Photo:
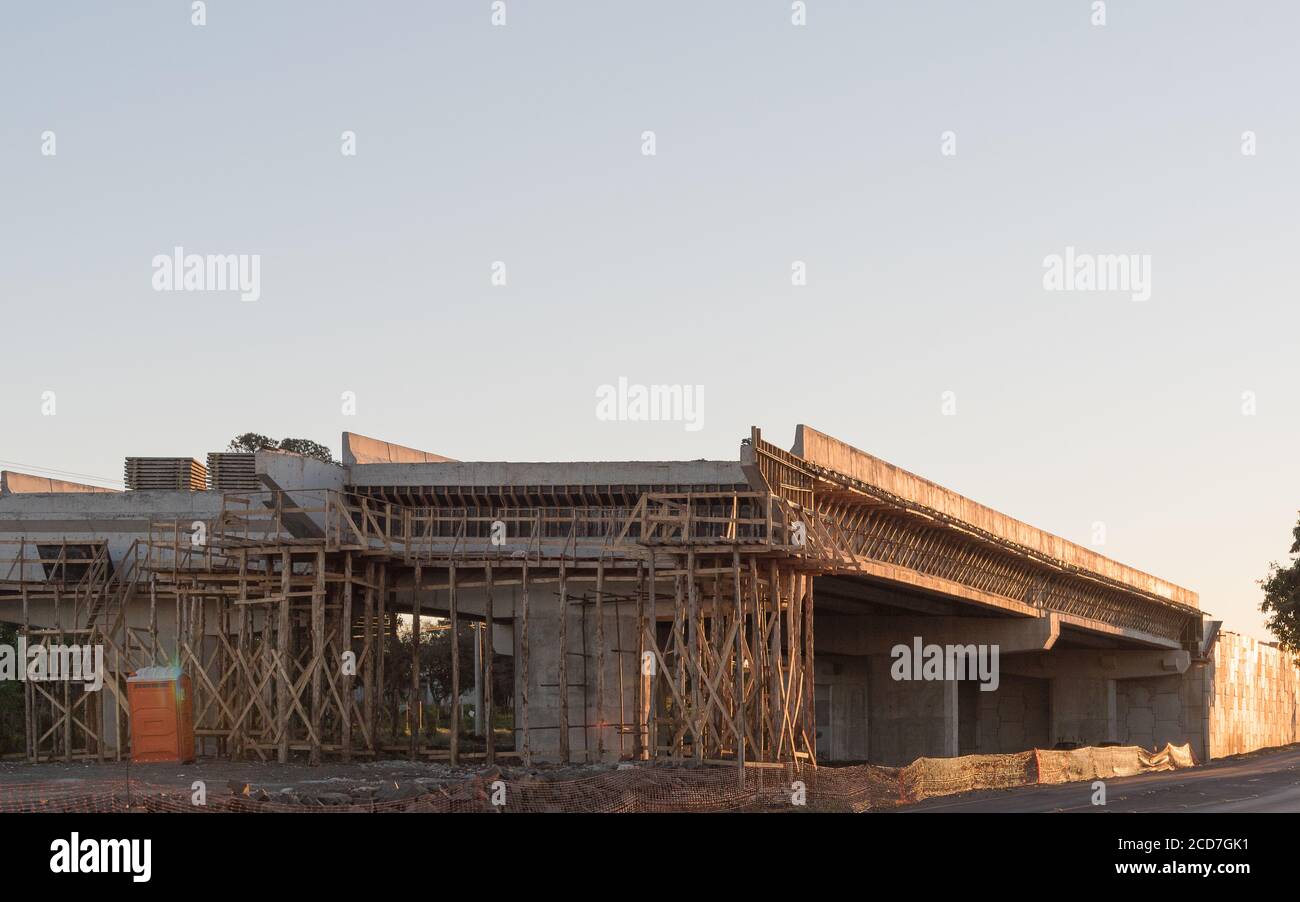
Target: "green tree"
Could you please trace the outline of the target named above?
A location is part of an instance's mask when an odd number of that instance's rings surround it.
[[[23,684],[16,680],[0,680],[0,755],[23,751],[25,747],[24,704]],[[12,624],[0,622],[0,643],[13,648],[17,647],[17,628]],[[26,661],[17,661],[15,666],[26,667]]]
[[[299,438],[286,438],[279,440],[259,433],[250,432],[237,435],[228,445],[228,450],[234,452],[254,452],[262,450],[280,450],[305,456],[327,463],[338,464],[328,447],[312,440]]]
[[[267,436],[253,432],[249,432],[237,436],[229,443],[228,450],[234,452],[252,452],[263,450],[275,449],[277,445],[276,440]]]
[[[1265,595],[1259,609],[1267,615],[1267,627],[1277,638],[1281,647],[1300,654],[1300,521],[1293,529],[1293,543],[1290,548],[1291,562],[1284,568],[1276,562],[1270,562],[1268,577],[1259,581]]]
[[[297,438],[285,438],[280,441],[278,449],[310,457],[328,463],[336,463],[329,448],[312,440]]]

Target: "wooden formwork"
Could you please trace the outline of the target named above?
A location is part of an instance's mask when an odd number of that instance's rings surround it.
[[[402,699],[411,718],[418,709],[419,673],[411,666],[426,615],[448,620],[452,635],[467,621],[512,622],[518,632],[519,697],[515,701],[516,744],[508,752],[531,761],[538,730],[558,730],[561,760],[602,759],[617,745],[620,758],[815,762],[812,711],[812,571],[792,558],[790,512],[755,493],[646,496],[632,509],[517,509],[473,517],[462,510],[417,509],[325,492],[307,501],[277,493],[229,496],[221,515],[210,524],[155,523],[143,567],[157,607],[174,606],[174,659],[191,677],[196,736],[211,754],[281,761],[301,752],[311,761],[397,753],[462,761],[459,705],[452,704],[449,749],[434,749],[397,714]],[[530,629],[542,617],[560,627],[554,677],[558,688],[558,723],[542,724],[529,715]],[[482,655],[483,717],[492,724],[494,654]],[[412,643],[402,662],[394,661],[398,614],[412,617]],[[454,700],[471,680],[453,654],[450,693]],[[635,617],[635,635],[606,635],[620,612]],[[483,599],[481,612],[467,617],[457,599],[472,589]],[[596,724],[570,701],[578,690],[595,702]],[[568,634],[571,617],[589,618],[594,636]],[[490,762],[503,753],[489,728],[482,757]],[[494,598],[506,589],[516,593],[512,610],[494,609]],[[573,732],[585,736],[582,750],[569,748]]]
[[[815,731],[813,715],[813,575],[774,556],[742,555],[741,551],[698,553],[689,547],[684,553],[652,554],[647,565],[649,592],[638,601],[642,668],[638,707],[638,751],[643,757],[745,762],[804,761],[815,764]],[[671,583],[670,620],[663,620],[657,586],[664,577]]]
[[[353,571],[351,556],[328,555],[323,547],[267,547],[187,554],[182,546],[151,546],[152,588],[173,607],[174,662],[190,675],[195,734],[203,750],[221,756],[288,761],[292,752],[305,752],[314,764],[325,754],[344,751],[343,725],[353,723],[358,708],[351,691],[355,675],[351,665],[343,665],[343,650],[353,650],[351,599],[360,591],[372,606],[377,587]],[[373,677],[378,618],[368,617],[363,650],[355,671],[364,674],[367,686]],[[371,721],[362,719],[362,735],[366,746],[373,746]]]
[[[29,761],[105,759],[108,749],[101,696],[87,686],[88,671],[81,671],[83,664],[94,666],[93,649],[105,646],[101,627],[95,622],[130,570],[130,560],[123,559],[116,571],[104,541],[32,540],[25,539],[0,541],[0,600],[6,610],[2,618],[16,623],[20,647],[14,656],[15,676],[23,679],[25,742],[24,755]],[[28,672],[29,654],[51,678],[38,679]],[[103,673],[104,685],[113,694],[119,688],[111,671]],[[32,611],[40,608],[48,622],[40,627],[32,624]],[[92,658],[81,658],[82,651],[91,649]],[[68,667],[75,667],[76,680],[69,677]],[[111,669],[111,660],[105,657],[104,666]]]
[[[207,753],[282,762],[301,752],[311,761],[398,753],[459,761],[471,757],[460,746],[460,706],[452,705],[450,749],[430,750],[417,728],[403,741],[398,701],[417,709],[418,671],[395,658],[398,614],[412,616],[417,651],[425,598],[439,592],[453,634],[463,622],[508,619],[518,628],[522,692],[516,702],[516,754],[530,761],[537,731],[558,729],[561,759],[604,758],[616,741],[619,757],[760,761],[812,760],[811,574],[792,566],[789,516],[761,495],[735,493],[647,495],[630,509],[515,509],[477,517],[460,510],[416,509],[325,492],[306,502],[275,492],[262,497],[232,495],[215,522],[153,523],[148,538],[134,543],[113,569],[104,543],[16,544],[1,591],[23,602],[24,634],[50,645],[76,640],[104,647],[106,698],[58,686],[28,686],[29,759],[124,756],[125,742],[109,743],[105,720],[116,724],[112,736],[130,736],[125,679],[141,666],[176,663],[191,677],[196,736]],[[560,625],[558,665],[559,723],[542,725],[529,715],[530,623],[551,617]],[[565,631],[572,613],[592,618],[592,685],[569,665],[583,659],[588,638]],[[39,601],[55,605],[55,628],[37,630],[27,625],[27,605]],[[635,612],[636,636],[606,636],[610,612]],[[486,609],[470,617],[458,609],[457,591],[485,591]],[[586,723],[586,709],[570,710],[570,696],[577,687],[594,696],[599,723]],[[493,654],[482,655],[485,720],[492,723]],[[499,616],[493,609],[494,593],[509,589],[520,592],[516,609]],[[451,697],[471,681],[453,654]],[[482,757],[491,762],[501,753],[489,729]],[[503,526],[511,542],[494,547],[493,530]],[[571,732],[585,736],[582,750],[569,748]],[[397,585],[414,587],[399,609]],[[617,660],[612,677],[606,655]]]

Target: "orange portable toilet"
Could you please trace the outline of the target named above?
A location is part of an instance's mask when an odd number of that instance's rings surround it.
[[[189,678],[177,666],[144,667],[128,677],[128,700],[131,713],[131,760],[137,762],[189,762],[194,760],[195,747]]]

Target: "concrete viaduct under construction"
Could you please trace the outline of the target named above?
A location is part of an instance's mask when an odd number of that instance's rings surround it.
[[[1198,761],[1211,755],[1212,643],[1196,594],[997,512],[802,425],[789,452],[752,431],[732,461],[563,463],[461,462],[345,432],[342,466],[282,452],[210,455],[206,469],[191,459],[128,458],[126,492],[107,492],[7,473],[0,499],[0,619],[15,623],[31,644],[102,644],[109,673],[99,694],[75,684],[27,684],[27,757],[32,760],[124,757],[130,751],[125,676],[142,666],[175,662],[191,677],[197,741],[206,754],[282,762],[406,754],[457,761],[513,755],[527,762],[689,759],[745,765],[863,761],[900,766],[918,757],[1011,752],[1061,745],[1190,743]],[[460,705],[452,705],[449,747],[436,747],[409,721],[425,696],[419,668],[396,661],[400,623],[478,622],[493,652],[466,674],[454,654],[450,699],[477,681],[485,723],[513,711],[512,741],[487,729],[482,749],[461,748]],[[997,688],[970,673],[899,679],[892,650],[917,644],[998,649]],[[493,699],[494,667],[513,673],[511,697]]]

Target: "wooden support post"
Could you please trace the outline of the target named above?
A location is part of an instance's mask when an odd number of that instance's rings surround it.
[[[33,686],[29,681],[23,680],[24,696],[24,720],[25,746],[28,762],[37,761],[37,726],[35,714],[35,699]],[[22,615],[23,627],[22,634],[25,638],[30,635],[30,616],[28,587],[25,571],[25,537],[20,544],[18,571],[19,577],[22,581],[21,593],[22,599]],[[26,662],[22,662],[19,666],[26,666]]]
[[[177,666],[183,669],[186,663],[183,655],[184,623],[183,608],[185,601],[185,596],[183,591],[179,589],[174,589],[175,593],[175,662]]]
[[[249,605],[245,603],[248,598],[248,559],[247,552],[241,550],[239,556],[239,577],[236,610],[236,625],[235,648],[238,657],[235,663],[235,668],[237,675],[239,671],[238,659],[245,655],[247,642],[246,627],[249,610]],[[231,754],[238,756],[242,754],[244,745],[244,730],[241,721],[231,724],[231,731],[229,749]],[[246,703],[240,693],[235,699],[235,709],[243,710]],[[253,687],[249,685],[250,693]]]
[[[486,588],[485,605],[484,643],[482,658],[483,665],[482,692],[483,713],[485,721],[485,764],[491,766],[495,761],[494,701],[493,690],[494,666],[494,567],[488,562],[485,566],[485,584]]]
[[[769,602],[769,611],[772,623],[771,627],[769,651],[769,678],[770,688],[769,695],[773,733],[775,744],[772,750],[773,760],[781,761],[784,742],[783,714],[784,708],[784,695],[782,683],[781,614],[780,582],[778,564],[774,560],[770,562],[768,586]]]
[[[816,764],[815,680],[814,625],[814,611],[813,575],[806,574],[802,577],[803,581],[804,614],[803,621],[804,655],[804,666],[806,693],[805,706],[805,718],[808,752],[815,767]]]
[[[529,723],[529,600],[528,563],[525,561],[522,568],[520,665],[521,671],[519,682],[520,687],[519,712],[522,729],[522,760],[525,766],[531,766],[531,755]]]
[[[786,689],[783,699],[786,707],[784,720],[788,721],[788,725],[791,745],[790,750],[792,760],[796,760],[795,755],[798,749],[799,717],[802,712],[802,686],[799,679],[802,672],[799,608],[799,600],[796,593],[798,574],[792,570],[789,574],[789,587],[786,597],[786,643],[787,660]]]
[[[72,743],[72,725],[73,721],[71,708],[70,691],[71,684],[69,680],[62,680],[62,706],[61,713],[63,730],[62,730],[61,742],[64,760],[69,763],[72,759],[71,753]],[[53,641],[52,645],[60,646],[64,644],[64,637],[61,631]]]
[[[641,761],[651,756],[647,747],[649,739],[648,724],[652,685],[651,674],[647,672],[646,645],[647,633],[646,604],[646,585],[639,577],[636,612],[638,637],[636,667],[637,681],[635,691],[636,719],[636,738],[634,746],[634,757]],[[653,614],[655,607],[655,556],[652,550],[649,556],[649,579],[648,584],[650,609]],[[653,665],[653,670],[657,672],[657,660]]]
[[[558,674],[559,709],[559,753],[562,762],[569,763],[569,711],[568,688],[568,639],[567,635],[568,603],[565,563],[561,561],[559,568],[559,651]]]
[[[752,624],[751,652],[754,658],[753,672],[751,677],[754,694],[752,709],[754,713],[756,753],[757,760],[766,761],[768,748],[767,737],[768,712],[767,703],[767,684],[766,679],[768,664],[765,628],[756,559],[751,555],[749,559],[749,571]]]
[[[206,598],[202,594],[196,599],[197,616],[193,618],[192,629],[192,647],[196,662],[196,669],[207,672],[208,664],[204,654],[206,627]],[[196,679],[193,688],[195,706],[199,705],[200,695],[216,695],[208,691],[208,687],[203,680]],[[199,755],[206,753],[207,737],[196,737]],[[209,698],[209,705],[213,701]]]
[[[115,760],[120,763],[127,739],[127,732],[124,721],[123,708],[121,701],[122,694],[126,692],[126,685],[122,678],[121,653],[118,649],[114,649],[114,667],[112,678],[117,689],[114,707],[115,741]],[[129,627],[124,627],[123,633],[124,645],[129,649],[129,640],[130,632]]]
[[[326,585],[326,561],[324,549],[319,549],[315,556],[315,580],[311,598],[312,669],[311,684],[311,719],[309,763],[316,765],[321,762],[322,747],[322,685],[323,669],[326,665],[324,659],[324,616]]]
[[[377,648],[374,641],[376,565],[368,562],[366,566],[365,580],[366,584],[363,599],[363,641],[362,654],[365,660],[365,666],[363,672],[363,717],[366,725],[367,749],[372,752],[376,751],[375,735],[375,681]]]
[[[150,605],[149,626],[151,646],[151,664],[155,665],[159,663],[159,642],[156,585],[156,579],[154,574],[150,574]]]
[[[746,717],[744,693],[744,633],[743,626],[744,620],[742,604],[742,583],[739,552],[733,548],[732,555],[735,630],[735,643],[734,682],[733,687],[736,734],[737,761],[743,786],[744,777],[746,734]]]
[[[278,721],[276,690],[279,680],[276,674],[276,634],[275,623],[278,616],[278,606],[272,602],[258,606],[261,619],[261,640],[260,655],[264,674],[271,674],[263,684],[262,693],[263,708],[265,712],[262,727],[262,741],[269,743],[276,741],[276,732]],[[259,589],[264,596],[274,597],[275,562],[279,555],[264,555],[263,560],[263,576]]]
[[[459,625],[457,603],[456,565],[453,561],[449,566],[449,610],[452,652],[451,659],[451,681],[452,707],[449,742],[450,764],[455,767],[458,763],[459,738],[461,723],[459,650]]]
[[[672,676],[678,692],[672,693],[674,704],[674,737],[672,747],[672,756],[679,760],[683,757],[684,747],[684,737],[689,724],[690,712],[683,710],[686,696],[686,650],[685,625],[687,614],[684,597],[685,590],[684,585],[685,577],[679,572],[674,579],[674,611],[673,634],[675,665],[676,673]],[[674,563],[680,566],[680,558]]]
[[[390,740],[393,745],[397,744],[400,728],[399,716],[400,698],[400,685],[395,678],[389,701],[390,727]],[[398,652],[400,646],[398,613],[395,604],[389,618],[389,635],[394,655]],[[396,602],[396,587],[393,591],[393,601]]]
[[[376,677],[374,711],[375,720],[372,729],[375,746],[379,746],[379,721],[382,715],[386,685],[387,605],[387,565],[382,563],[378,566],[377,609],[375,632],[376,647],[375,652],[375,661]]]
[[[344,552],[344,578],[341,620],[340,653],[347,665],[343,670],[342,678],[341,747],[342,760],[346,763],[351,761],[353,707],[353,686],[355,674],[355,662],[353,644],[352,611],[353,601],[353,560],[351,552]]]
[[[701,760],[705,757],[704,740],[704,721],[702,699],[703,636],[701,626],[701,616],[698,594],[695,552],[693,547],[688,547],[687,554],[688,632],[689,655],[693,662],[691,678],[692,690],[692,707],[689,714],[693,729],[692,739],[694,756]]]
[[[279,620],[277,638],[277,650],[281,669],[277,679],[277,698],[276,713],[279,738],[278,759],[281,764],[288,763],[289,750],[290,712],[289,697],[293,668],[290,604],[292,561],[289,550],[281,551],[281,597],[279,603]]]
[[[419,750],[419,737],[420,727],[418,714],[420,678],[420,637],[422,594],[422,565],[416,562],[414,574],[414,587],[412,601],[412,627],[410,687],[408,698],[408,722],[410,731],[409,754],[413,761],[417,758]]]
[[[597,683],[596,690],[596,715],[595,722],[597,737],[597,762],[603,762],[605,747],[605,724],[606,720],[605,701],[605,641],[603,600],[604,588],[604,564],[602,559],[597,562],[595,609],[596,626],[595,630]]]

